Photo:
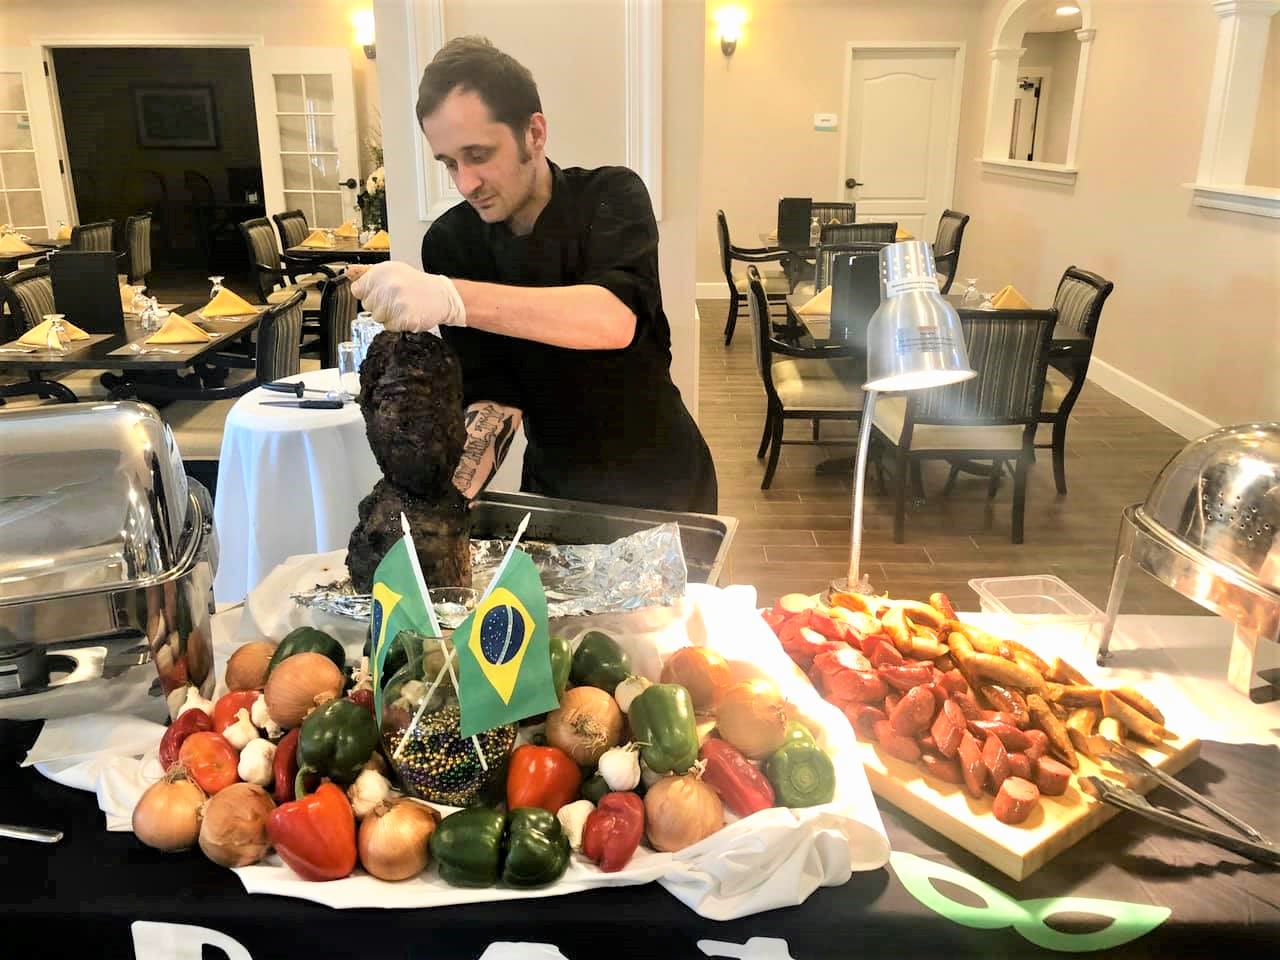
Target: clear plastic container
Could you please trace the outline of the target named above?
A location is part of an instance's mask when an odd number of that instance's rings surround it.
[[[1094,626],[1105,618],[1103,612],[1058,577],[1050,575],[982,578],[971,579],[968,584],[980,598],[982,612],[999,616],[1005,623],[1005,630],[1016,639],[1066,644],[1084,647]]]

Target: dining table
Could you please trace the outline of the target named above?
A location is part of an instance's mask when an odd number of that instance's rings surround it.
[[[357,238],[335,237],[333,246],[319,246],[297,245],[285,249],[285,257],[287,261],[297,261],[307,264],[335,262],[370,264],[384,262],[390,259],[390,249],[366,249]]]
[[[198,312],[200,305],[179,305],[176,312],[188,317],[213,337],[208,341],[185,344],[148,344],[144,342],[151,334],[135,315],[125,314],[122,331],[107,334],[91,333],[89,339],[69,342],[63,352],[22,345],[15,340],[0,345],[0,374],[26,374],[31,386],[26,390],[64,402],[77,402],[81,399],[68,386],[48,375],[82,370],[108,370],[128,373],[165,371],[171,373],[192,367],[208,355],[250,335],[259,323],[261,311],[238,317],[204,319]]]
[[[26,240],[27,245],[32,248],[32,252],[18,253],[0,252],[0,274],[8,273],[17,269],[21,261],[36,258],[42,258],[52,251],[63,249],[70,244],[70,240]]]

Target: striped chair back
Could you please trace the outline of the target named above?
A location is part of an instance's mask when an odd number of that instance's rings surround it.
[[[282,250],[300,245],[310,233],[305,214],[302,210],[298,209],[272,215],[278,231]]]
[[[821,240],[822,244],[833,243],[867,242],[888,243],[896,242],[897,222],[870,222],[868,223],[856,223],[826,224],[821,227]]]
[[[302,324],[302,304],[305,298],[305,291],[298,290],[286,300],[270,306],[262,313],[257,330],[256,377],[259,383],[269,382],[298,373],[300,369],[300,343]]]
[[[0,318],[4,323],[3,339],[8,340],[21,335],[42,321],[43,317],[56,311],[50,272],[47,262],[8,274],[0,279],[0,298],[6,308],[7,316]]]
[[[358,301],[352,292],[350,276],[340,274],[325,281],[321,294],[320,319],[323,341],[327,347],[324,365],[328,368],[336,368],[338,364],[337,349],[339,343],[350,340],[352,324],[357,312]]]
[[[277,275],[281,268],[281,258],[276,235],[269,221],[264,218],[256,218],[240,223],[240,230],[245,239],[249,255],[250,266],[256,288],[261,300],[265,301],[267,297],[274,289]]]
[[[768,395],[772,399],[775,393],[772,383],[772,353],[770,347],[772,336],[772,323],[768,307],[767,296],[758,269],[752,264],[747,270],[748,282],[747,300],[751,322],[751,328],[754,356],[758,373],[761,377]]]
[[[1055,295],[1054,306],[1058,313],[1059,321],[1094,339],[1103,306],[1114,288],[1114,283],[1096,274],[1071,265],[1064,272]]]
[[[152,214],[148,212],[140,215],[131,216],[126,219],[125,231],[129,265],[128,275],[129,283],[146,285],[148,275],[151,271],[151,246]]]
[[[831,284],[832,266],[835,257],[843,253],[877,253],[886,244],[878,242],[854,242],[824,243],[817,248],[815,262],[815,293],[820,292]]]
[[[933,248],[936,270],[941,281],[940,292],[944,294],[948,293],[956,275],[963,234],[969,220],[969,215],[947,209],[941,215]]]
[[[1034,424],[1038,418],[1045,381],[1049,342],[1056,317],[1054,310],[1027,310],[1023,311],[992,311],[987,314],[967,312],[960,317],[971,367],[977,371],[977,377],[958,384],[915,392],[909,395],[914,422],[952,425]]]
[[[841,224],[851,223],[855,221],[856,208],[855,204],[850,202],[814,202],[811,206],[811,217],[817,216],[820,225],[832,225],[833,220]]]
[[[113,239],[114,219],[99,222],[78,225],[72,228],[69,249],[81,251],[113,251]]]

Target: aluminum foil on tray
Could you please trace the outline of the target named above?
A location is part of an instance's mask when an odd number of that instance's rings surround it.
[[[677,523],[666,523],[622,538],[608,545],[561,545],[532,540],[521,541],[520,547],[532,558],[540,574],[547,598],[549,618],[632,611],[649,606],[669,606],[684,595],[688,574]],[[290,595],[299,605],[366,622],[370,617],[370,596],[355,594],[348,579]],[[507,540],[472,540],[471,545],[473,586],[481,592],[490,581],[510,544]]]

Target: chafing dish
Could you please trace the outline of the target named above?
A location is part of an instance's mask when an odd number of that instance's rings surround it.
[[[1189,444],[1163,468],[1144,503],[1125,508],[1118,538],[1115,569],[1098,655],[1100,665],[1110,660],[1109,643],[1129,573],[1136,566],[1188,598],[1231,621],[1236,628],[1227,678],[1240,692],[1251,693],[1259,641],[1280,642],[1280,422],[1260,422],[1222,428]]]
[[[163,719],[168,695],[190,682],[210,696],[215,684],[210,627],[217,553],[209,493],[185,475],[173,435],[152,407],[124,402],[60,405],[0,413],[0,719],[39,719],[98,711],[125,712]]]

